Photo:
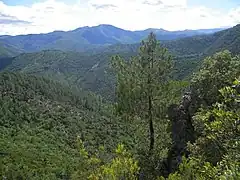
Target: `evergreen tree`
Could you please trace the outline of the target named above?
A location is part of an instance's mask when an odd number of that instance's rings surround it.
[[[139,117],[148,120],[149,132],[149,139],[150,143],[149,147],[149,151],[152,152],[154,145],[154,119],[158,118],[161,107],[157,106],[156,99],[158,102],[161,95],[162,91],[169,81],[169,77],[171,70],[172,65],[171,61],[171,57],[166,49],[161,47],[158,42],[154,33],[150,33],[147,40],[142,42],[138,56],[134,57],[128,62],[127,62],[118,56],[113,57],[113,66],[117,72],[117,89],[116,87],[117,102],[116,109],[118,114],[124,115],[128,118]]]

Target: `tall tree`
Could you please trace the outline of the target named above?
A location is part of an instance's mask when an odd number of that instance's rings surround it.
[[[160,118],[159,112],[161,112],[161,107],[158,106],[159,103],[155,103],[160,99],[162,91],[169,82],[169,76],[171,71],[172,65],[172,59],[170,55],[166,49],[160,46],[159,42],[158,42],[154,33],[150,33],[146,41],[143,41],[141,46],[139,52],[138,56],[131,58],[129,62],[124,60],[118,56],[113,57],[113,63],[112,65],[117,72],[117,81],[116,94],[117,100],[116,109],[118,114],[125,115],[129,118],[137,117],[148,120],[149,132],[149,151],[152,152],[154,145],[155,138],[154,137],[154,119]]]

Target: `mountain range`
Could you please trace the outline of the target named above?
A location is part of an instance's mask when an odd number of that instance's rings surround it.
[[[100,45],[94,49],[89,49],[84,52],[78,52],[73,50],[69,51],[64,51],[67,49],[71,49],[71,45],[67,44],[63,44],[65,48],[55,48],[36,52],[27,52],[13,57],[1,58],[0,61],[0,69],[7,71],[17,72],[16,71],[32,74],[47,76],[70,85],[77,85],[84,89],[92,91],[102,95],[112,96],[113,94],[112,89],[114,85],[114,78],[109,66],[110,59],[112,55],[119,54],[127,59],[132,56],[137,54],[140,43],[135,43],[133,44],[124,44]],[[161,45],[167,48],[174,57],[174,61],[176,65],[174,77],[183,79],[189,76],[198,66],[203,58],[219,51],[227,49],[236,55],[240,50],[240,25],[211,34],[203,35],[199,35],[172,40],[162,41]],[[15,44],[5,44],[4,48],[17,50]],[[42,42],[47,39],[48,35],[31,35],[34,37],[43,36]],[[18,36],[3,38],[4,39],[13,38],[11,39],[22,37],[27,37],[28,35],[23,36]],[[34,38],[30,39],[29,44],[33,41]],[[12,54],[12,51],[4,51],[9,52]],[[34,45],[38,45],[36,41]],[[110,37],[110,32],[108,34]]]
[[[33,34],[13,36],[0,36],[0,40],[1,46],[3,46],[0,50],[0,56],[10,55],[17,54],[20,52],[34,52],[42,50],[51,49],[61,50],[66,51],[77,51],[82,52],[88,50],[92,50],[104,46],[116,44],[128,44],[137,43],[146,38],[149,33],[153,31],[157,36],[158,39],[163,41],[168,40],[173,40],[186,37],[190,37],[196,35],[209,34],[223,30],[222,28],[210,29],[195,30],[173,31],[169,31],[162,29],[148,29],[140,31],[132,31],[126,30],[110,25],[103,24],[98,26],[88,27],[89,26],[79,28],[74,30],[65,32],[63,31],[55,31],[50,33],[44,34]],[[5,46],[11,46],[10,51],[6,53]]]

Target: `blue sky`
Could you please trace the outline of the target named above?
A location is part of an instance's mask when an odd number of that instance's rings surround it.
[[[188,1],[189,5],[198,6],[203,5],[207,7],[215,9],[219,9],[226,10],[226,11],[232,8],[236,7],[240,5],[240,0],[190,0]]]
[[[233,8],[240,5],[240,0],[188,0],[187,3],[192,6],[196,6],[203,5],[212,8],[216,8],[228,10],[227,9]],[[44,0],[3,0],[1,1],[8,5],[30,5],[37,2],[44,2]],[[73,3],[79,1],[77,0],[58,0],[67,3]]]
[[[133,30],[138,30],[150,28],[163,28],[169,30],[200,29],[235,26],[233,25],[240,23],[240,0],[33,0],[0,0],[0,34],[12,34],[10,35],[33,33],[44,33],[56,30],[71,30],[83,26],[94,26],[100,24],[110,24],[124,29]]]
[[[43,2],[45,0],[2,0],[2,2],[3,2],[7,5],[29,5],[34,3],[35,2],[41,2],[42,1]]]

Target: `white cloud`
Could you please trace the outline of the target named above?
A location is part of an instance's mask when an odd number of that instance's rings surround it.
[[[239,24],[240,22],[240,7],[236,8],[231,11],[230,12],[228,16],[228,18],[232,21],[234,22],[232,23]]]
[[[187,4],[187,0],[100,0],[80,0],[73,4],[66,4],[57,0],[47,0],[44,2],[35,3],[30,6],[8,6],[0,1],[0,19],[1,21],[1,16],[15,17],[20,22],[31,22],[29,23],[8,23],[3,23],[7,21],[0,22],[0,34],[10,34],[14,35],[18,34],[37,33],[44,33],[56,30],[71,30],[83,26],[92,26],[100,24],[111,24],[122,28],[131,30],[151,28],[162,28],[170,30],[195,29],[204,28],[211,28],[225,26],[232,26],[240,22],[240,7],[230,10],[227,14],[215,9],[211,9],[203,6],[199,7],[189,7]]]

